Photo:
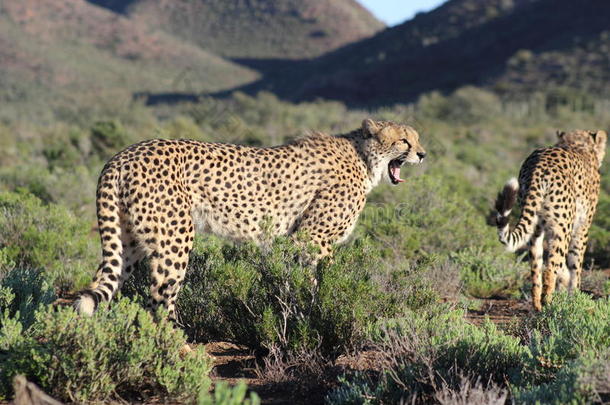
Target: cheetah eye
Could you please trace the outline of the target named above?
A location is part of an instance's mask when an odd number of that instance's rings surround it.
[[[411,147],[411,145],[407,139],[401,139],[402,142],[406,144],[410,149]]]

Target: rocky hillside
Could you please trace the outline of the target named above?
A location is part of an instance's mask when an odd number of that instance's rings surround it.
[[[603,0],[584,0],[577,2],[569,0],[450,0],[438,9],[417,16],[412,20],[384,31],[373,37],[348,46],[291,69],[282,76],[268,77],[248,89],[269,89],[291,99],[312,99],[320,97],[339,100],[358,105],[380,104],[409,101],[426,92],[434,90],[448,91],[467,84],[485,86],[509,95],[517,95],[543,88],[568,86],[610,95],[610,2]]]
[[[423,13],[398,26],[387,29],[354,0],[21,0],[0,2],[0,99],[4,104],[0,117],[8,110],[20,111],[33,108],[45,112],[100,105],[101,98],[113,106],[117,99],[130,100],[142,93],[149,94],[148,101],[165,103],[180,100],[191,100],[202,94],[225,94],[238,90],[254,93],[265,89],[289,100],[336,99],[358,107],[413,101],[421,94],[435,90],[447,92],[464,85],[484,86],[508,97],[525,97],[538,90],[574,88],[610,97],[610,1],[601,0],[450,0],[431,12]]]
[[[43,99],[56,101],[62,97],[67,104],[85,94],[93,97],[105,94],[125,94],[130,97],[135,93],[143,91],[160,92],[208,92],[236,86],[257,79],[256,72],[235,64],[191,44],[107,10],[90,4],[82,0],[20,0],[0,3],[0,97],[3,102],[37,102]]]
[[[158,27],[173,35],[182,38],[216,54],[231,58],[266,58],[299,59],[317,56],[351,42],[370,37],[385,26],[354,0],[162,0],[90,0],[91,2],[128,16],[151,27]]]

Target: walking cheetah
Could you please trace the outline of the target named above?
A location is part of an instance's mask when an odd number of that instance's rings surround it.
[[[261,221],[271,221],[272,235],[289,235],[302,229],[320,249],[320,256],[329,255],[332,244],[345,241],[353,229],[366,200],[366,196],[383,178],[396,185],[404,181],[399,175],[403,163],[420,163],[427,154],[419,143],[419,134],[411,127],[390,122],[365,120],[360,128],[347,134],[333,136],[317,133],[283,146],[263,148],[185,140],[149,140],[131,146],[116,155],[105,165],[98,182],[97,211],[103,258],[93,282],[81,295],[75,304],[80,313],[92,314],[100,301],[109,301],[129,276],[136,263],[150,257],[152,309],[162,304],[168,310],[170,318],[175,320],[175,300],[183,281],[194,236],[194,229],[238,240],[260,240],[262,236]]]
[[[496,222],[500,241],[511,251],[519,249],[529,242],[533,306],[539,312],[543,305],[551,301],[557,279],[561,287],[572,291],[579,288],[582,268],[588,233],[598,201],[600,186],[600,167],[605,154],[607,135],[604,131],[589,132],[580,130],[568,133],[559,132],[557,145],[535,150],[526,160],[520,169],[519,180],[511,178],[498,196],[495,207],[497,212]],[[522,209],[521,216],[513,231],[509,230],[509,215],[518,195]],[[543,275],[543,239],[547,240],[548,259]]]

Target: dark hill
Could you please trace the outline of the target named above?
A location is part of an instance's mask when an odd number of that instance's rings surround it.
[[[396,27],[388,29],[373,37],[345,47],[314,60],[289,69],[282,76],[268,77],[248,89],[254,90],[269,89],[286,98],[298,100],[320,98],[335,99],[358,105],[382,104],[409,101],[421,94],[433,90],[448,91],[467,84],[486,86],[510,95],[555,86],[570,86],[610,95],[610,2],[606,0],[470,0],[451,0],[439,8]]]

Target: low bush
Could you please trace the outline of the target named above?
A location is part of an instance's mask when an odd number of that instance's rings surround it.
[[[463,375],[486,376],[486,384],[502,384],[520,365],[526,349],[520,344],[518,339],[499,332],[493,324],[487,323],[480,327],[469,324],[464,320],[462,311],[451,310],[445,305],[439,305],[426,311],[410,313],[407,317],[390,322],[381,329],[377,346],[383,357],[384,371],[377,379],[360,374],[355,379],[343,378],[344,384],[336,391],[329,393],[328,403],[335,404],[362,403],[355,399],[366,396],[371,404],[409,402],[426,403],[442,392],[459,392],[464,382]]]
[[[260,405],[260,399],[256,393],[252,393],[248,394],[248,388],[245,383],[241,382],[232,387],[223,382],[217,383],[212,394],[201,390],[197,403],[199,405]]]
[[[244,344],[254,348],[269,348],[273,346],[295,350],[318,347],[325,354],[333,354],[362,343],[374,324],[381,318],[398,316],[409,301],[405,299],[405,292],[397,287],[405,275],[397,271],[394,276],[388,274],[380,280],[383,264],[373,246],[366,240],[356,242],[351,245],[337,248],[332,260],[325,260],[315,268],[307,263],[312,253],[311,249],[289,238],[279,238],[268,246],[259,247],[249,243],[238,245],[227,244],[213,238],[208,238],[197,246],[193,253],[184,286],[178,301],[179,314],[191,337],[197,341],[222,340]],[[148,294],[148,277],[140,272],[134,275],[124,288],[125,294]],[[414,290],[412,303],[419,305],[430,299],[427,290],[420,295]]]
[[[570,296],[565,293],[561,293],[554,296],[552,305],[546,306],[540,314],[531,320],[527,328],[531,330],[531,337],[528,343],[532,355],[521,373],[520,385],[545,383],[555,378],[558,371],[565,369],[566,365],[588,352],[598,353],[610,346],[610,299],[603,299],[593,300],[585,294],[579,293]]]
[[[91,136],[90,136],[93,152],[94,152],[103,159],[108,159],[121,149],[128,146],[134,142],[137,139],[127,131],[119,121],[97,121],[91,128]]]
[[[21,268],[44,269],[45,277],[56,286],[62,289],[81,287],[89,281],[97,260],[97,251],[92,238],[86,237],[90,232],[90,224],[78,218],[63,206],[54,204],[45,204],[38,198],[28,193],[12,192],[0,192],[0,248],[5,263],[11,263]]]
[[[479,327],[466,322],[461,311],[449,310],[441,305],[386,324],[377,337],[385,366],[384,371],[377,376],[360,374],[342,376],[340,387],[328,394],[327,403],[342,404],[364,403],[375,404],[400,402],[423,403],[451,398],[459,403],[465,395],[488,395],[500,397],[509,390],[516,403],[589,403],[606,401],[610,395],[609,365],[610,329],[610,299],[593,300],[584,294],[578,293],[573,296],[558,294],[551,305],[525,324],[524,336],[531,336],[526,341],[507,335],[488,322]]]
[[[610,400],[610,348],[600,351],[587,350],[576,359],[566,362],[561,369],[556,369],[553,378],[545,383],[521,387],[513,387],[512,392],[516,403],[528,404],[533,403],[556,404],[589,404],[593,403],[604,404]]]
[[[56,298],[53,288],[46,279],[41,271],[28,269],[14,268],[14,269],[0,273],[0,314],[4,316],[0,320],[0,326],[1,328],[3,319],[10,319],[18,321],[23,327],[27,328],[34,322],[36,311],[45,305],[51,304]]]
[[[52,396],[65,401],[89,402],[113,399],[141,399],[140,395],[157,395],[167,398],[195,398],[202,392],[207,392],[210,382],[208,375],[213,363],[201,348],[181,357],[180,352],[186,341],[182,332],[174,328],[170,322],[161,320],[155,324],[152,316],[139,305],[124,298],[110,306],[104,305],[91,317],[80,317],[70,308],[55,309],[48,307],[36,313],[35,322],[27,329],[19,322],[5,314],[0,331],[0,395],[5,399],[11,396],[10,382],[15,375],[22,374]]]
[[[471,296],[477,298],[489,298],[501,296],[512,296],[517,295],[526,273],[526,266],[522,263],[516,261],[513,255],[503,254],[499,254],[497,249],[491,249],[485,250],[477,247],[473,247],[450,255],[451,260],[460,268],[460,277],[464,284],[465,292]]]

